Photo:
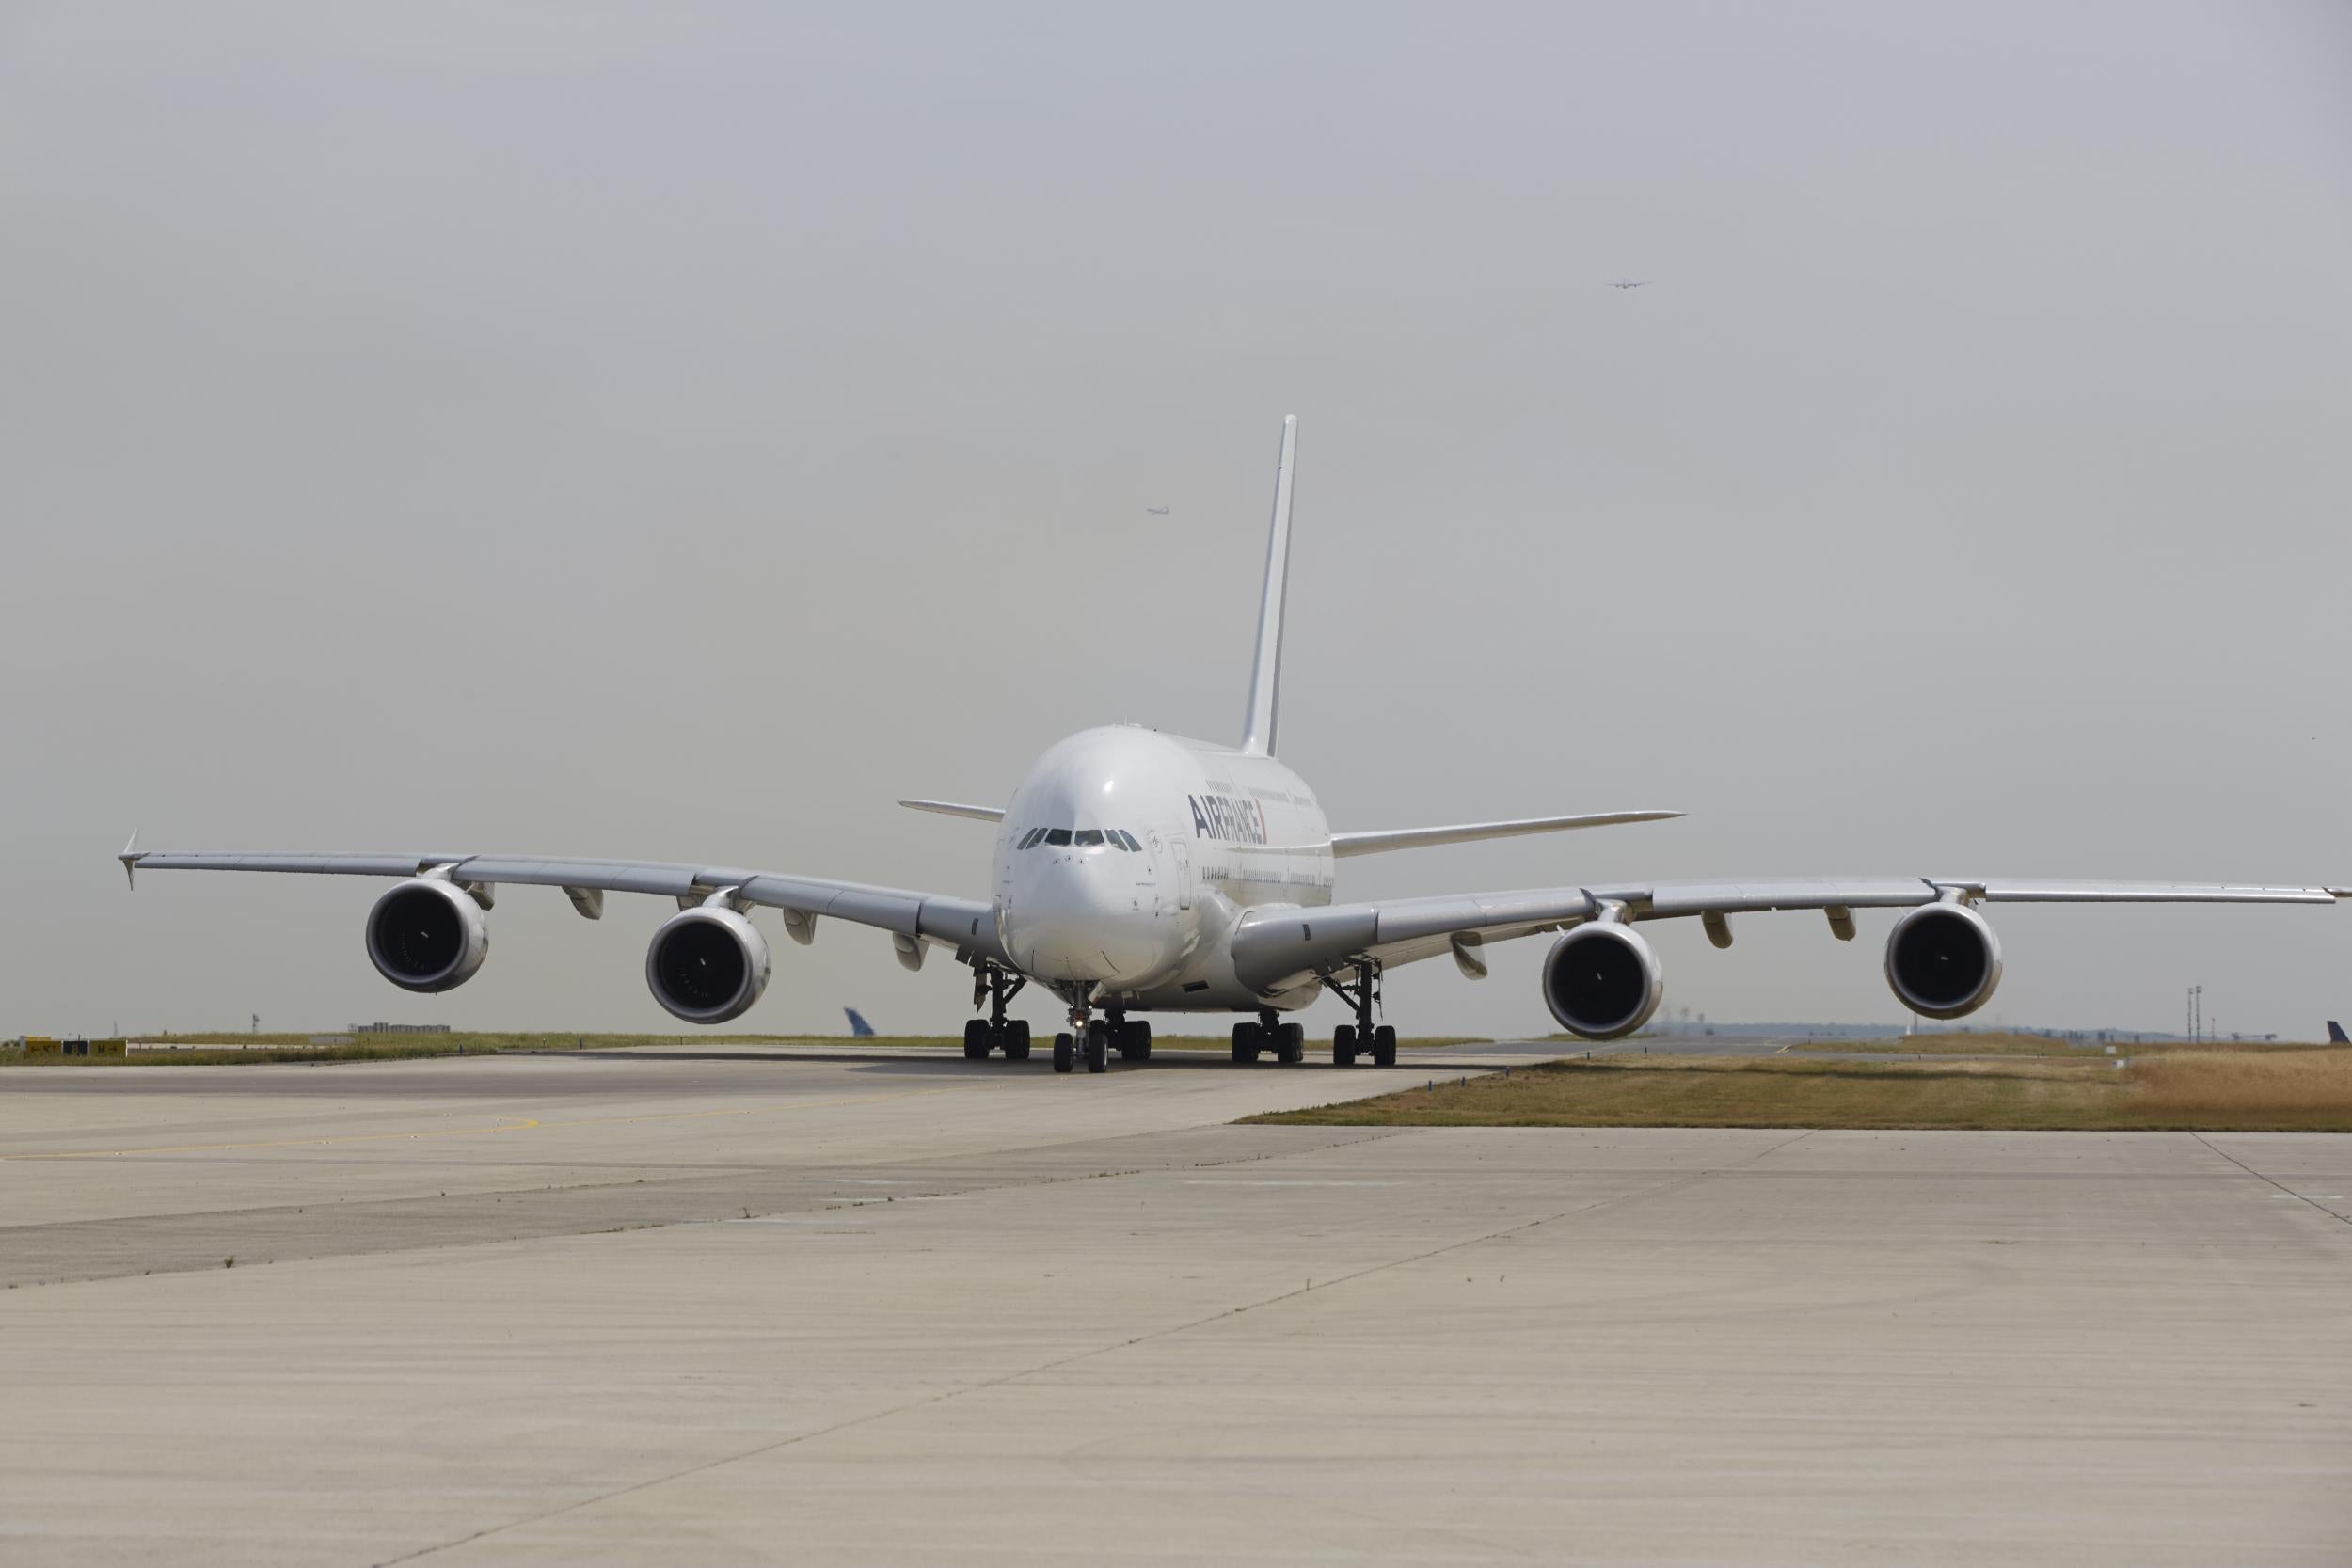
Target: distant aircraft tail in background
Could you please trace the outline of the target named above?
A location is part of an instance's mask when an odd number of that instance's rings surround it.
[[[845,1012],[850,1026],[853,1037],[873,1037],[877,1033],[857,1009],[845,1007]]]
[[[2327,1024],[2328,1035],[2328,1044],[2352,1044],[2352,1037],[2348,1037],[2342,1023],[2333,1020],[2328,1020]]]

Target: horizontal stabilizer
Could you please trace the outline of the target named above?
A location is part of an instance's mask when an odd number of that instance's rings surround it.
[[[902,800],[898,802],[904,807],[914,810],[992,822],[1000,821],[1004,815],[1003,808],[921,800]]]
[[[1682,813],[1665,810],[1640,810],[1622,812],[1520,819],[1415,829],[1332,834],[1331,848],[1336,858],[1523,835],[1676,818]]]

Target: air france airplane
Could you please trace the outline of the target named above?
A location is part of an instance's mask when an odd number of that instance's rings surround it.
[[[1770,911],[1820,911],[1836,939],[1852,940],[1857,908],[1900,909],[1883,950],[1885,980],[1907,1009],[1939,1021],[1968,1015],[1988,1002],[2002,974],[2002,950],[1979,906],[2006,902],[2332,903],[2352,888],[1940,878],[1636,881],[1353,902],[1335,901],[1337,864],[1369,853],[1669,818],[1673,811],[1634,810],[1378,832],[1333,832],[1312,786],[1276,758],[1277,709],[1296,443],[1296,420],[1284,420],[1247,714],[1238,745],[1225,746],[1124,725],[1082,730],[1044,751],[1004,807],[908,800],[903,806],[994,824],[992,893],[985,900],[719,865],[485,854],[158,852],[125,845],[125,871],[176,869],[338,874],[396,879],[364,921],[365,951],[386,980],[415,992],[443,992],[473,977],[488,954],[485,915],[501,884],[560,888],[584,918],[601,918],[608,892],[670,896],[678,907],[650,939],[644,978],[659,1005],[688,1022],[714,1025],[739,1017],[758,1000],[771,976],[771,949],[754,911],[776,909],[787,935],[804,946],[827,919],[882,929],[910,971],[939,948],[973,970],[975,1016],[964,1029],[965,1056],[1027,1059],[1031,1035],[1006,1006],[1028,983],[1049,989],[1068,1008],[1069,1027],[1053,1040],[1054,1070],[1104,1072],[1109,1053],[1148,1060],[1151,1027],[1138,1014],[1241,1013],[1231,1037],[1234,1062],[1304,1060],[1304,1029],[1284,1018],[1331,991],[1354,1012],[1332,1037],[1333,1063],[1394,1065],[1397,1034],[1378,1019],[1387,970],[1446,954],[1468,978],[1485,977],[1487,943],[1559,932],[1539,971],[1542,999],[1557,1023],[1584,1039],[1610,1040],[1641,1029],[1662,1001],[1661,963],[1639,927],[1653,920],[1695,916],[1716,947],[1730,946],[1733,916]]]

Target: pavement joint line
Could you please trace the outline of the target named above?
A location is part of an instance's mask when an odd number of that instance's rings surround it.
[[[2211,1151],[2246,1173],[2279,1190],[2277,1195],[2291,1197],[2304,1203],[2328,1217],[2352,1227],[2352,1217],[2333,1211],[2305,1194],[2296,1192],[2281,1182],[2255,1169],[2211,1143],[2205,1135],[2192,1131],[2188,1134]]]
[[[846,1106],[967,1090],[977,1085],[961,1084],[857,1097],[803,1100],[693,1112],[652,1113],[628,1117],[547,1121],[536,1118],[504,1118],[493,1125],[413,1132],[389,1132],[224,1144],[141,1147],[113,1149],[41,1151],[0,1155],[0,1163],[114,1158],[137,1155],[241,1151],[278,1148],[322,1147],[361,1142],[447,1137],[535,1130],[549,1131],[669,1120],[747,1116],[770,1112]]]
[[[1671,1178],[1664,1181],[1364,1267],[1320,1283],[1313,1282],[1169,1326],[1081,1351],[981,1381],[945,1389],[805,1432],[769,1441],[732,1454],[721,1455],[520,1518],[485,1527],[466,1535],[380,1560],[374,1568],[391,1568],[674,1482],[915,1411],[993,1390],[1120,1351],[1174,1337],[1289,1301],[1575,1217],[1681,1189],[1752,1164],[1814,1134],[1807,1129],[1741,1159]],[[1404,1127],[1386,1136],[1431,1130]]]
[[[506,1244],[523,1241],[612,1234],[692,1225],[743,1223],[740,1215],[694,1215],[628,1222],[618,1226],[556,1228],[461,1241],[437,1241],[417,1247],[395,1246],[256,1258],[254,1266],[304,1262],[399,1252]],[[1026,1177],[983,1177],[949,1194],[938,1181],[923,1182],[914,1175],[898,1180],[928,1189],[913,1196],[963,1196],[1007,1192],[1147,1174],[1155,1166],[1115,1166]],[[478,1191],[463,1196],[527,1199],[548,1193],[568,1195],[686,1183],[722,1175],[754,1177],[773,1173],[773,1167],[729,1165],[685,1174],[545,1187]],[[1327,1135],[1311,1147],[1264,1150],[1221,1158],[1168,1164],[1165,1170],[1208,1170],[1387,1140],[1416,1129],[1397,1129],[1375,1132],[1368,1136],[1346,1136],[1368,1130],[1338,1128],[1316,1130]],[[827,1214],[882,1206],[895,1199],[844,1195],[802,1210],[772,1210],[756,1218],[790,1213]],[[206,1211],[170,1216],[174,1221],[275,1216],[302,1212],[309,1205],[281,1205]],[[8,1289],[92,1282],[131,1277],[127,1274],[71,1275],[15,1280]],[[34,1226],[0,1227],[0,1233],[122,1224],[122,1220],[70,1220]],[[141,1276],[208,1271],[210,1260],[140,1271]],[[1106,1140],[1087,1137],[1040,1147],[1051,1150]],[[434,1201],[420,1197],[378,1200],[386,1204]],[[1128,1134],[1111,1141],[1152,1134]]]

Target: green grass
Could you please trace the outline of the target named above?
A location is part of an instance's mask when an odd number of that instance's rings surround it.
[[[1248,1118],[1258,1123],[1390,1126],[1838,1128],[2040,1130],[2352,1131],[2352,1049],[2305,1048],[2293,1051],[2183,1051],[2134,1056],[2121,1069],[2107,1059],[2024,1061],[1999,1058],[1933,1063],[1821,1062],[1784,1057],[1713,1059],[1660,1056],[1566,1061],[1346,1103]]]
[[[1947,1054],[1976,1057],[2010,1056],[2106,1059],[2109,1053],[2106,1044],[2072,1041],[2039,1034],[2001,1032],[1948,1032],[1855,1039],[1826,1038],[1795,1049],[1892,1054]],[[2164,1052],[2217,1049],[2177,1042],[2138,1045],[2120,1042],[2114,1045],[2114,1056],[2136,1057]],[[2262,1042],[2229,1045],[2229,1051],[2307,1050],[2308,1046]]]
[[[312,1045],[307,1034],[164,1034],[135,1036],[134,1040],[171,1044],[174,1050],[130,1051],[126,1058],[29,1061],[16,1055],[0,1055],[0,1064],[27,1069],[63,1067],[111,1069],[202,1065],[372,1061],[528,1051],[606,1049],[667,1042],[667,1036],[454,1032],[444,1035],[361,1035],[347,1044]]]
[[[381,1061],[523,1052],[609,1051],[653,1047],[701,1047],[714,1049],[774,1046],[840,1050],[896,1046],[960,1053],[961,1036],[787,1036],[701,1033],[674,1035],[625,1034],[456,1032],[441,1035],[361,1035],[347,1044],[313,1045],[306,1034],[162,1034],[133,1037],[138,1040],[170,1044],[174,1050],[132,1050],[126,1058],[56,1058],[29,1061],[20,1055],[0,1053],[0,1066],[28,1069],[156,1067]],[[1231,1036],[1154,1036],[1154,1050],[1226,1052]],[[1413,1050],[1485,1042],[1465,1037],[1437,1037],[1402,1041]],[[1035,1046],[1050,1047],[1052,1033],[1033,1037]]]

